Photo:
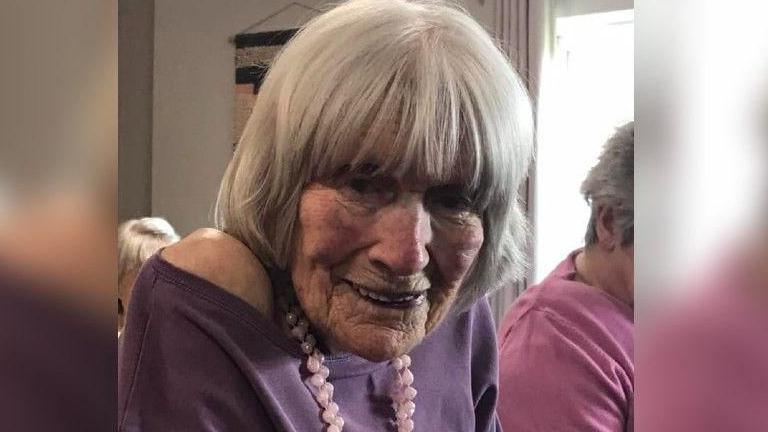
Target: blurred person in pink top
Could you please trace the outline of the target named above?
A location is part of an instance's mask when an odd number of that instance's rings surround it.
[[[755,242],[745,242],[730,247],[722,246],[726,250],[690,281],[686,293],[671,301],[653,319],[644,323],[641,341],[643,349],[638,353],[637,363],[642,373],[637,392],[637,430],[657,432],[747,432],[768,430],[768,416],[764,415],[768,402],[768,345],[764,342],[768,331],[768,288],[765,281],[768,276],[768,250],[766,241],[767,229],[754,231]]]
[[[569,254],[540,284],[530,287],[516,300],[506,315],[499,332],[500,358],[500,388],[498,413],[503,429],[516,432],[536,431],[633,431],[634,367],[634,191],[634,122],[619,128],[607,142],[597,164],[590,171],[580,189],[592,209],[585,238],[585,247]]]
[[[742,119],[744,128],[760,128],[751,132],[756,142],[728,142],[719,144],[729,149],[750,152],[747,157],[763,163],[760,177],[749,177],[749,167],[744,167],[744,172],[729,170],[718,171],[718,176],[729,179],[730,184],[740,184],[740,188],[729,191],[749,200],[754,205],[741,210],[756,212],[739,223],[724,224],[708,234],[715,238],[710,251],[697,251],[700,255],[697,261],[677,278],[665,281],[663,292],[673,294],[653,299],[649,306],[643,305],[642,349],[635,360],[642,372],[637,391],[636,424],[639,431],[668,432],[747,432],[768,430],[768,342],[768,225],[768,173],[764,162],[768,153],[768,98],[764,104],[761,99],[753,116]],[[723,206],[720,194],[711,193],[712,206]]]

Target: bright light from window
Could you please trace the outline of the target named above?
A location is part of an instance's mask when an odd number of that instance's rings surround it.
[[[556,22],[556,37],[552,62],[545,65],[542,82],[543,88],[539,107],[540,111],[534,213],[536,232],[536,252],[534,282],[540,282],[569,252],[582,246],[590,210],[580,194],[580,185],[599,155],[603,145],[616,127],[634,119],[634,12],[627,10],[560,18]]]

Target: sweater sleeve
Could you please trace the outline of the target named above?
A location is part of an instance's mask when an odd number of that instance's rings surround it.
[[[245,376],[221,345],[226,339],[216,332],[217,327],[206,322],[218,319],[205,314],[193,306],[194,296],[188,293],[184,286],[158,275],[152,261],[145,266],[136,282],[125,329],[120,342],[120,357],[118,379],[118,431],[223,430],[272,430],[273,426],[264,408],[254,395]]]

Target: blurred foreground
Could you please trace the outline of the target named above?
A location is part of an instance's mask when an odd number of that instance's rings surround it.
[[[78,0],[71,2],[9,0],[0,6],[0,243],[0,416],[3,420],[2,430],[27,431],[96,431],[115,430],[116,388],[115,304],[116,254],[115,243],[116,221],[117,93],[117,3],[98,0]]]
[[[768,11],[766,2],[735,1],[686,1],[636,1],[636,93],[637,97],[636,168],[636,312],[637,336],[636,431],[747,431],[768,430],[768,418],[763,414],[768,402],[768,226],[766,222],[768,149],[768,28],[763,24]]]

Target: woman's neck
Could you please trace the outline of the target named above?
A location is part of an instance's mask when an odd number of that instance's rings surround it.
[[[303,319],[308,320],[301,307],[291,283],[290,280],[270,272],[270,278],[275,289],[275,302],[273,310],[273,320],[285,335],[292,339],[296,338],[292,335],[292,327],[288,321],[288,314],[294,309],[295,315],[303,317]],[[309,326],[308,330],[314,337],[321,352],[333,356],[346,352],[334,344],[329,342],[333,340],[318,329],[313,327],[308,322]]]
[[[613,268],[610,259],[599,251],[593,248],[586,248],[578,253],[574,260],[575,268],[577,279],[585,284],[595,288],[604,292],[623,303],[631,307],[633,306],[633,298],[627,292],[620,274],[620,270]]]

